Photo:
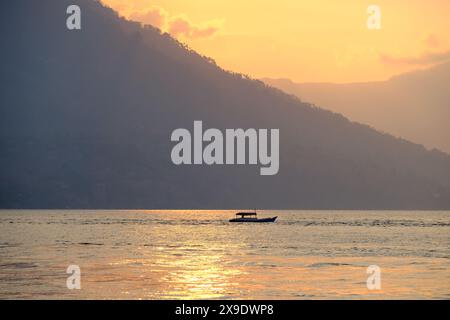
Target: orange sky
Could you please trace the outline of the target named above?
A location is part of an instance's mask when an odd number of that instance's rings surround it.
[[[344,0],[316,0],[312,1],[294,0],[253,0],[245,1],[223,0],[103,0],[104,3],[112,7],[128,18],[155,25],[168,32],[200,53],[212,57],[218,64],[226,69],[247,74],[253,77],[289,78],[297,82],[354,82],[386,79],[393,75],[424,67],[450,59],[450,0]],[[366,23],[368,18],[367,7],[372,4],[378,5],[381,10],[381,30],[368,30]]]

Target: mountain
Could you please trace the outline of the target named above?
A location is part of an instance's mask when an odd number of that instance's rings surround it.
[[[286,92],[296,95],[302,99],[343,115],[353,120],[370,125],[377,129],[424,145],[428,148],[436,148],[450,154],[450,92],[449,88],[450,78],[450,61],[424,70],[415,71],[394,77],[386,81],[376,82],[342,84],[322,83],[295,83],[287,79],[264,79],[265,82]]]
[[[210,59],[203,57],[157,29],[122,19],[112,10],[95,1],[87,0],[50,0],[34,1],[17,0],[2,3],[0,23],[3,43],[1,52],[0,137],[0,208],[294,208],[317,209],[450,209],[450,156],[437,151],[427,151],[424,147],[377,131],[367,126],[352,122],[340,115],[313,106],[246,76],[224,71]],[[194,120],[202,120],[205,127],[223,129],[229,128],[278,128],[280,137],[280,165],[278,175],[260,176],[258,167],[251,165],[174,165],[171,160],[171,151],[174,145],[170,138],[176,128],[192,129]],[[66,8],[72,4],[81,6],[82,30],[66,30]]]

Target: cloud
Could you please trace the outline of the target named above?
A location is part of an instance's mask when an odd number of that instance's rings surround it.
[[[450,51],[441,52],[425,53],[419,56],[415,57],[396,57],[389,55],[380,53],[379,55],[380,61],[386,64],[398,64],[421,65],[426,65],[435,64],[443,62],[450,60]]]
[[[186,15],[178,15],[170,19],[168,25],[168,32],[176,37],[182,35],[188,38],[207,38],[212,36],[216,34],[219,30],[223,22],[222,20],[212,20],[207,22],[200,26],[193,23],[188,19]]]
[[[144,10],[134,11],[129,14],[128,18],[135,21],[138,21],[144,24],[149,24],[161,29],[164,29],[169,16],[167,12],[162,8],[153,6]]]
[[[152,7],[140,8],[138,9],[134,8],[121,11],[128,19],[140,22],[144,24],[149,24],[169,33],[174,37],[178,37],[182,36],[190,39],[207,38],[214,36],[221,28],[225,20],[211,20],[198,24],[192,22],[187,15],[183,14],[172,16],[163,8],[156,6],[150,6]]]
[[[439,41],[436,35],[434,34],[428,34],[424,40],[423,41],[426,46],[431,48],[435,48],[439,46]]]
[[[100,2],[104,5],[118,12],[119,15],[123,17],[128,17],[130,12],[132,11],[134,7],[132,1],[130,2],[125,2],[122,0],[101,0]]]

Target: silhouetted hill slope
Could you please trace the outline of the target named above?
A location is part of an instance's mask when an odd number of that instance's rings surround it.
[[[185,48],[169,36],[160,34],[158,30],[122,20],[112,11],[91,0],[17,1],[2,3],[1,100],[0,208],[231,208],[244,207],[277,208],[380,208],[424,209],[450,208],[450,157],[440,152],[428,152],[421,146],[380,133],[365,126],[351,122],[339,115],[313,107],[257,81],[223,71],[212,62]],[[260,176],[258,166],[175,166],[169,159],[173,145],[169,137],[175,128],[192,128],[193,120],[202,120],[205,128],[280,128],[280,172],[274,176]],[[68,31],[65,26],[66,7],[70,4],[79,4],[82,10],[82,31]]]
[[[306,101],[319,105],[335,112],[341,113],[352,120],[371,125],[377,129],[424,145],[429,148],[437,148],[450,154],[450,61],[427,69],[408,73],[394,77],[387,81],[375,82],[341,84],[325,83],[295,83],[287,79],[264,79],[265,82],[284,91],[295,95]]]

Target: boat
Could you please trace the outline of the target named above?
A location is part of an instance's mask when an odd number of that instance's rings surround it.
[[[256,211],[254,212],[240,212],[236,213],[236,218],[230,219],[229,222],[255,222],[259,223],[264,222],[274,222],[277,218],[277,216],[268,218],[257,218],[257,214]]]

